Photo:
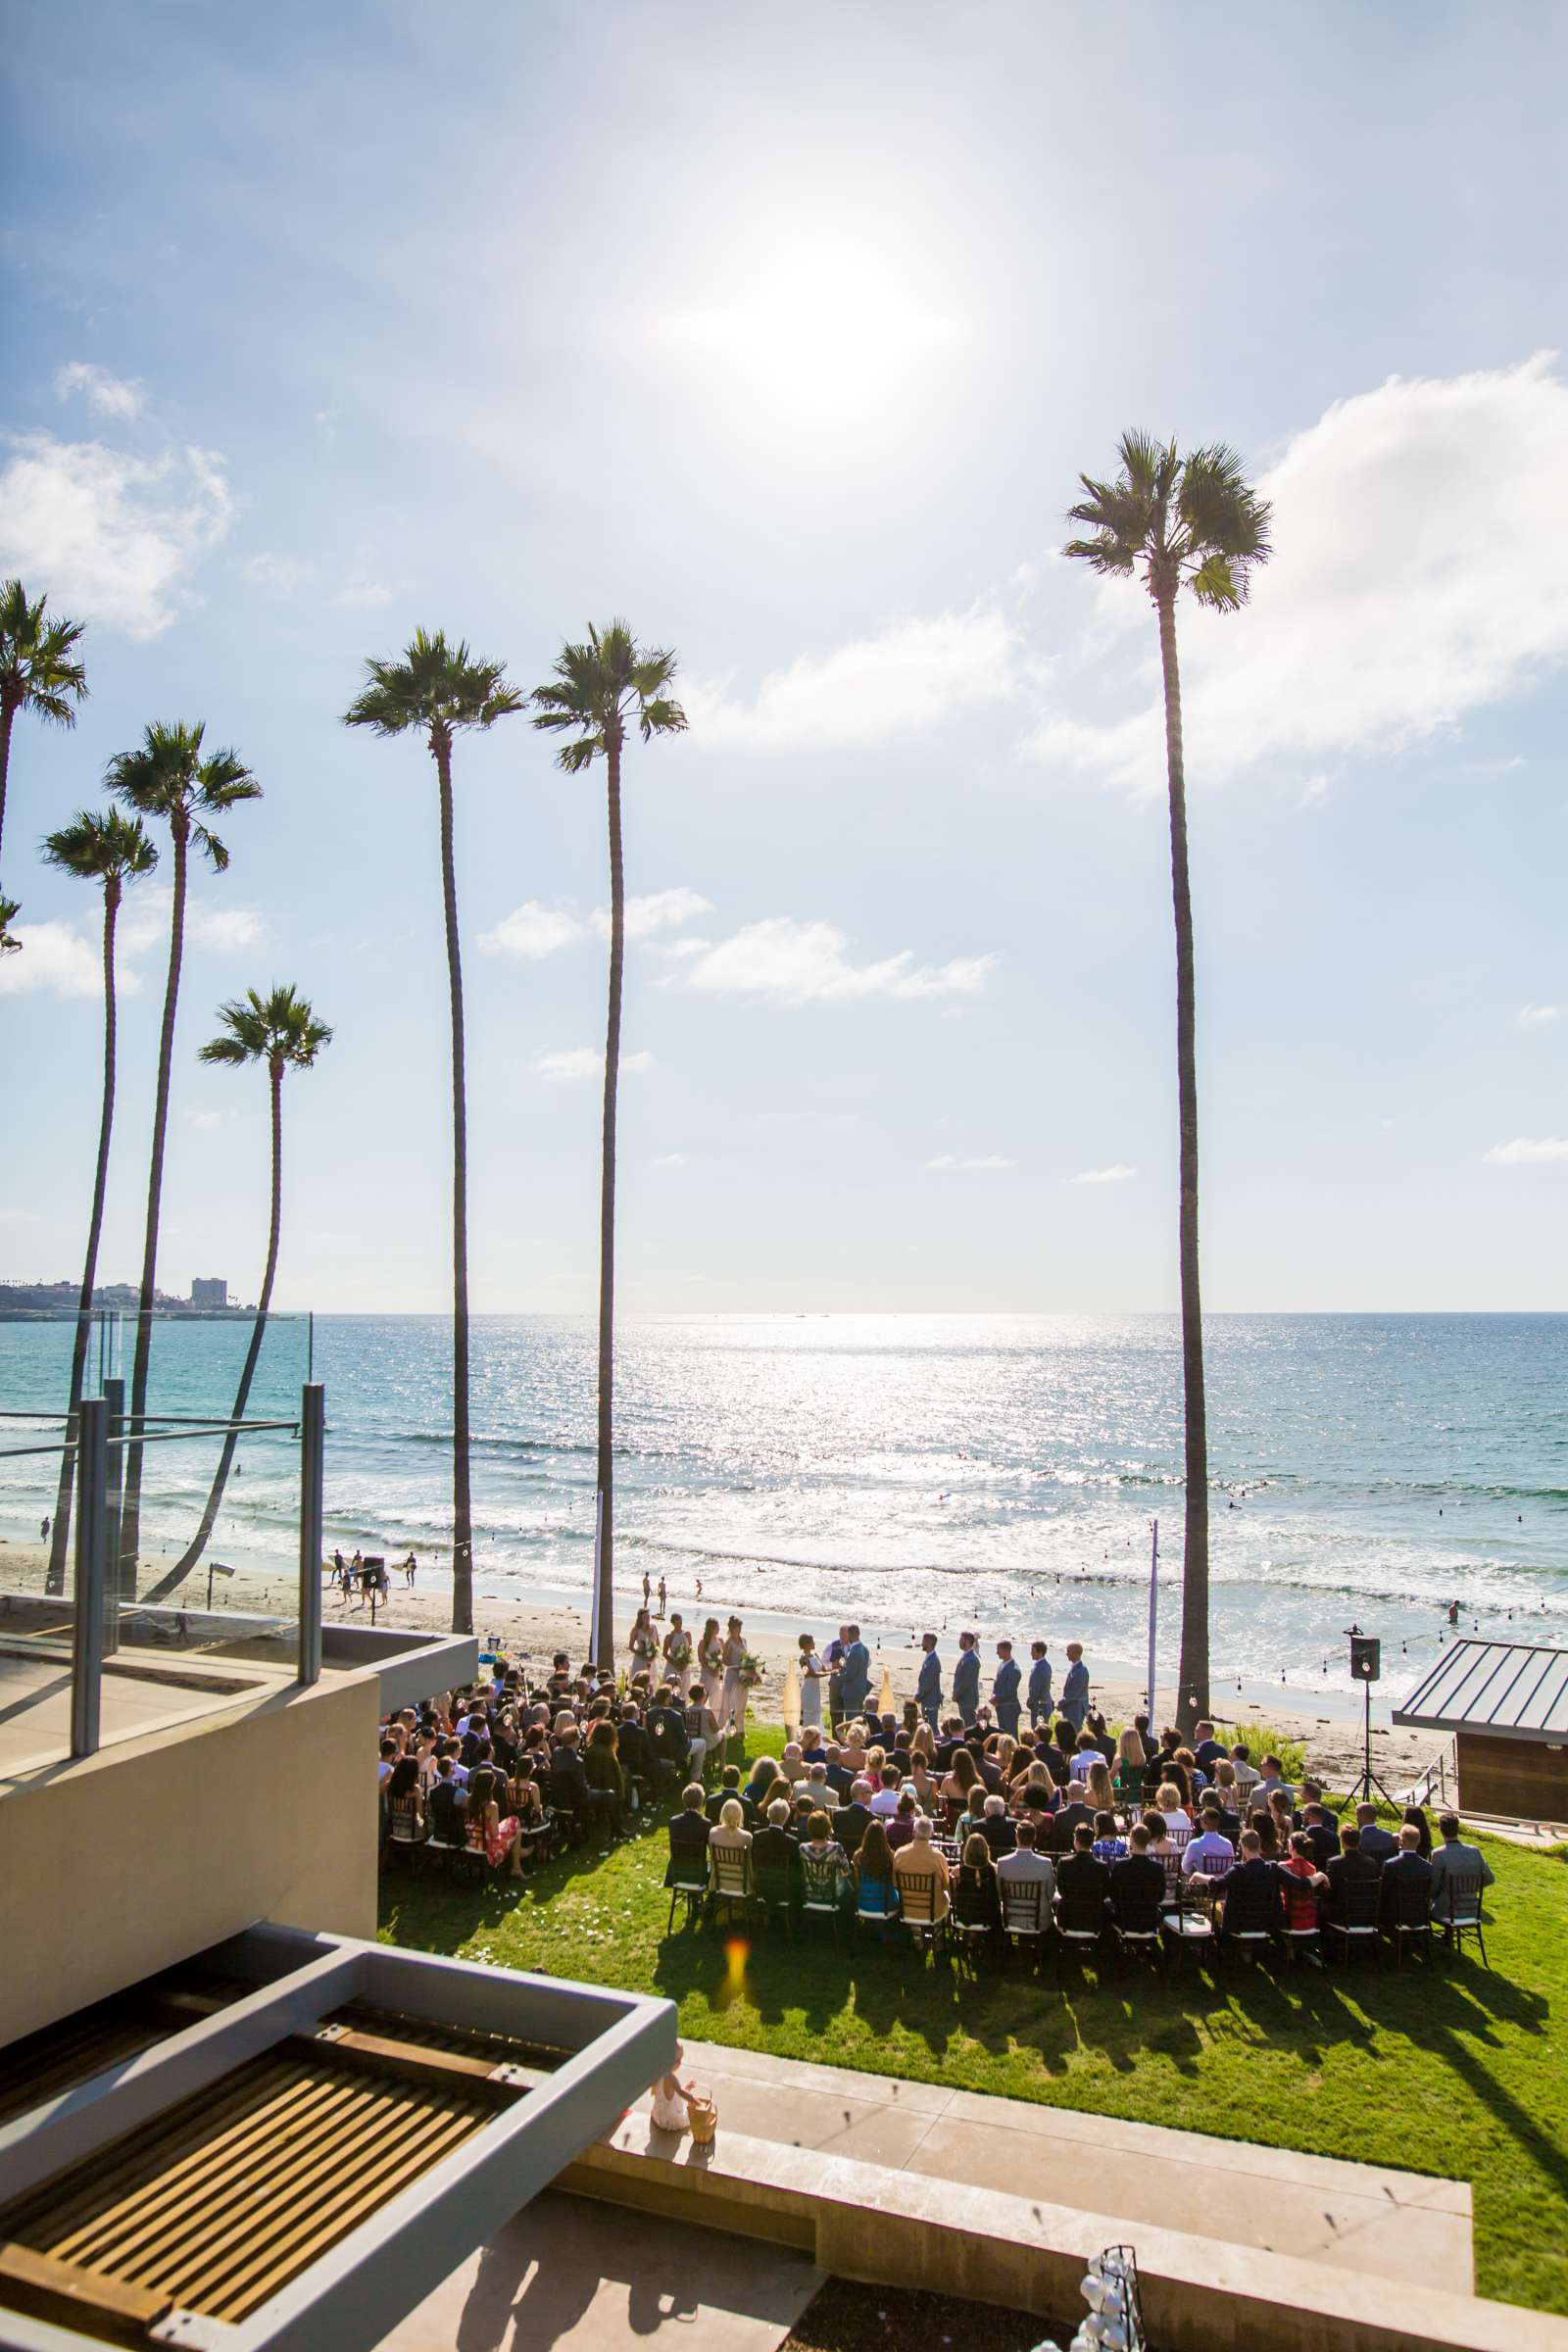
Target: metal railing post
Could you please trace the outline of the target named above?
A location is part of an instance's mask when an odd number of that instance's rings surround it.
[[[101,1679],[104,1651],[104,1603],[107,1560],[107,1406],[101,1397],[81,1400],[77,1445],[71,1748],[74,1759],[95,1754],[100,1744]]]
[[[121,1377],[103,1379],[102,1386],[106,1416],[107,1475],[106,1499],[106,1567],[104,1612],[104,1654],[113,1655],[120,1646],[120,1591],[119,1572],[121,1517],[123,1483],[123,1446],[113,1443],[123,1435],[124,1382]]]
[[[302,1388],[299,1591],[299,1684],[309,1686],[319,1680],[321,1669],[321,1572],[323,1514],[324,1385],[311,1381]]]

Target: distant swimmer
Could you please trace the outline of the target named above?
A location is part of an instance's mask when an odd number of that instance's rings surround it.
[[[1459,1604],[1456,1600],[1449,1603],[1447,1614],[1447,1621],[1450,1627],[1457,1625],[1459,1618]]]

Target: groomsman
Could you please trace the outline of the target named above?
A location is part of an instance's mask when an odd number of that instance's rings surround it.
[[[972,1727],[977,1719],[979,1706],[980,1663],[975,1633],[965,1631],[959,1635],[959,1654],[953,1677],[953,1701],[966,1728]]]
[[[921,1646],[923,1654],[918,1677],[916,1696],[922,1715],[933,1731],[939,1730],[942,1698],[942,1669],[938,1649],[938,1638],[933,1632],[922,1635]]]
[[[993,1685],[992,1701],[999,1730],[1005,1735],[1015,1738],[1018,1730],[1020,1713],[1019,1692],[1021,1670],[1012,1655],[1012,1644],[1004,1639],[997,1644],[998,1666]]]
[[[1031,1725],[1037,1727],[1051,1718],[1053,1703],[1053,1674],[1046,1642],[1036,1640],[1031,1644],[1030,1652],[1032,1663],[1027,1689],[1027,1701]]]
[[[869,1654],[860,1638],[858,1625],[849,1625],[843,1630],[847,1638],[840,1668],[840,1701],[845,1721],[862,1715],[868,1695],[870,1668]]]
[[[1089,1671],[1083,1660],[1082,1643],[1070,1642],[1065,1646],[1068,1665],[1060,1702],[1060,1711],[1063,1718],[1072,1723],[1075,1733],[1081,1732],[1089,1709],[1090,1688]]]

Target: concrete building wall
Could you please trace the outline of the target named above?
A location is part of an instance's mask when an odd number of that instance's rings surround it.
[[[376,1934],[376,1735],[380,1693],[373,1674],[272,1692],[220,1716],[106,1748],[92,1758],[21,1785],[0,1799],[0,1909],[8,1924],[6,1966],[0,1974],[0,2044],[58,2019],[260,1920],[370,1938]]]

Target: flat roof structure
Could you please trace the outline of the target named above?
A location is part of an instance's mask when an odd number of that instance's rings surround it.
[[[1472,1734],[1526,1741],[1568,1742],[1568,1651],[1526,1643],[1461,1639],[1446,1646],[1437,1664],[1393,1715],[1394,1724],[1455,1734]]]

